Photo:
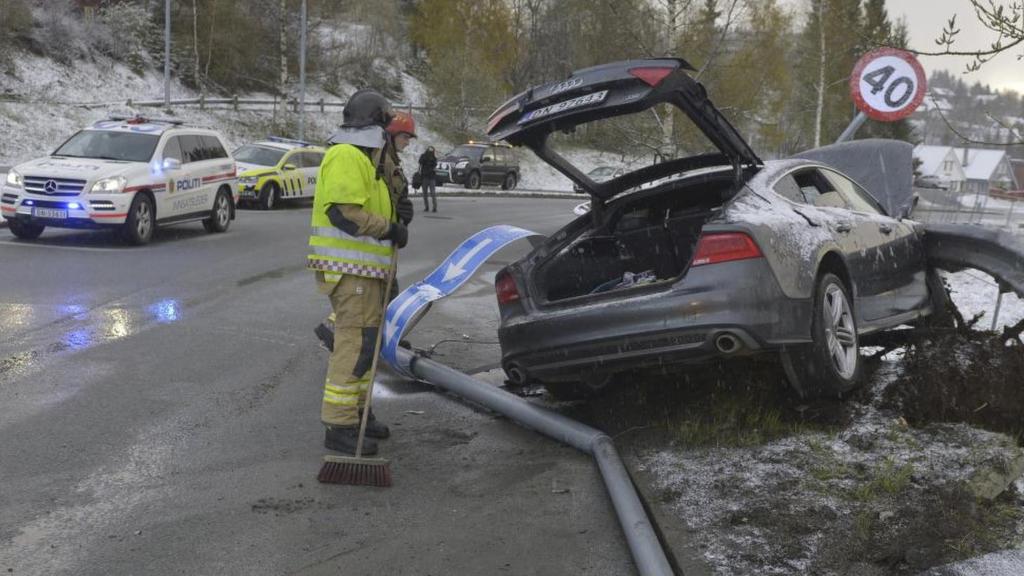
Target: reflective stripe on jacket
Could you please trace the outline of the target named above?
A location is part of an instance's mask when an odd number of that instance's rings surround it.
[[[312,230],[309,239],[310,253],[307,257],[307,268],[327,273],[348,274],[384,279],[388,278],[393,250],[391,241],[378,239],[370,236],[352,236],[333,226],[326,212],[333,204],[352,204],[361,206],[363,210],[392,222],[397,220],[386,183],[376,177],[376,168],[367,156],[357,147],[347,144],[340,144],[330,147],[319,169],[311,221]]]

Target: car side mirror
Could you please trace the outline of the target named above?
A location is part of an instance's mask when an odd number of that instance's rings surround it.
[[[286,171],[292,171],[297,169],[297,167],[293,164],[288,163],[290,164],[285,164],[283,168]]]
[[[488,157],[484,157],[481,159],[481,163],[487,163],[492,161],[492,158]]]
[[[181,161],[175,158],[168,157],[170,158],[164,158],[162,163],[162,167],[164,171],[172,171],[181,169],[182,165]]]

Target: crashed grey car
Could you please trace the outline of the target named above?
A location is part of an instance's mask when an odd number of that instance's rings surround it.
[[[933,309],[929,288],[936,280],[927,270],[920,225],[908,219],[911,194],[911,147],[901,142],[873,140],[825,147],[791,159],[763,162],[711,102],[702,86],[688,75],[689,65],[678,58],[618,62],[577,71],[566,80],[536,87],[512,98],[490,117],[489,137],[529,148],[591,195],[592,209],[551,236],[524,257],[501,270],[496,277],[503,369],[514,384],[541,383],[558,397],[580,396],[603,389],[624,373],[637,368],[752,354],[777,354],[791,383],[801,395],[842,394],[857,386],[862,367],[859,352],[861,336],[925,318]],[[555,150],[551,137],[599,120],[646,113],[663,103],[676,107],[711,144],[712,150],[654,164],[600,183],[591,179]]]

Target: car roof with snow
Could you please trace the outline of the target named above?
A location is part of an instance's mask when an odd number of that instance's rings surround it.
[[[183,121],[173,119],[155,118],[149,118],[140,116],[132,117],[115,117],[117,116],[94,122],[89,128],[99,130],[157,134],[161,134],[166,131],[173,128],[183,127]]]
[[[263,140],[249,143],[249,145],[255,145],[289,151],[298,148],[317,148],[318,146],[312,143],[306,141],[273,136],[271,136]]]
[[[575,71],[566,79],[533,87],[509,99],[489,117],[486,134],[494,141],[504,140],[514,145],[529,147],[539,156],[598,199],[607,199],[635,186],[676,173],[711,166],[731,165],[738,173],[745,168],[756,168],[764,164],[737,131],[709,100],[704,87],[686,73],[694,68],[684,60],[673,57],[615,62]],[[597,183],[547,146],[548,136],[559,131],[570,131],[580,124],[643,111],[663,103],[671,104],[683,111],[719,152],[685,157],[646,167],[605,182]]]

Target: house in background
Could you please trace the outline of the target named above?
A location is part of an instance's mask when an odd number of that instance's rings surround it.
[[[1024,193],[1024,159],[1011,159],[1010,162],[1011,166],[1016,182],[1016,190]]]
[[[1017,189],[1018,185],[1010,163],[1010,159],[1005,150],[969,148],[956,148],[955,152],[960,161],[966,180],[964,192],[981,195],[987,195],[990,190],[1008,191]]]
[[[922,145],[915,146],[913,153],[914,157],[920,161],[919,172],[923,177],[931,177],[947,185],[949,190],[955,192],[960,192],[964,190],[967,179],[959,157],[953,147],[948,146]]]

